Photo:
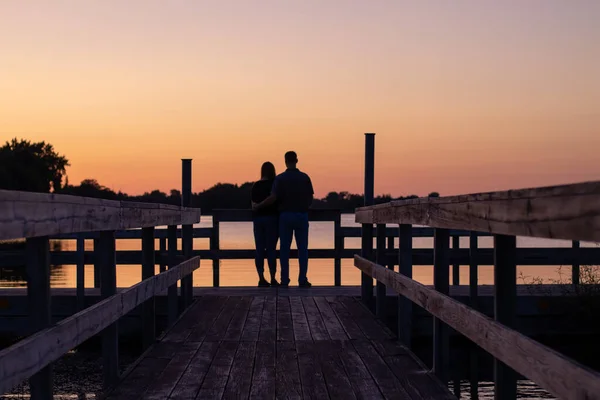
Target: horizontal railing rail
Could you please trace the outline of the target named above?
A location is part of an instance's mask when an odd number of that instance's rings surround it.
[[[446,382],[449,378],[449,326],[491,354],[495,360],[495,399],[515,399],[517,372],[530,379],[559,398],[572,399],[600,399],[600,374],[515,331],[517,285],[516,267],[526,263],[532,249],[517,247],[516,236],[572,240],[572,248],[534,249],[537,254],[573,263],[573,283],[577,283],[579,265],[583,262],[598,263],[594,256],[596,248],[581,248],[580,241],[600,242],[600,181],[550,187],[435,198],[421,198],[363,207],[356,210],[355,221],[362,224],[362,242],[361,255],[355,257],[355,265],[362,273],[362,296],[367,305],[371,303],[373,279],[377,280],[376,301],[377,315],[384,314],[386,288],[392,288],[398,295],[398,333],[401,340],[410,345],[412,303],[419,305],[434,316],[433,355],[433,370],[439,378]],[[469,230],[488,233],[494,237],[493,249],[478,248],[477,233],[470,234],[468,254],[468,260],[470,280],[470,307],[449,297],[449,266],[457,261],[457,239],[453,237],[450,250],[450,229]],[[428,288],[411,279],[415,253],[412,247],[412,225],[425,225],[433,228],[433,243],[434,289]],[[485,258],[494,265],[494,320],[477,311],[477,268]],[[390,248],[382,231],[375,234],[377,247],[373,248],[373,224],[380,228],[388,224],[399,224],[398,273],[387,262]],[[453,269],[453,282],[458,271]]]
[[[162,294],[171,286],[190,274],[200,266],[200,257],[194,257],[164,272],[144,280],[133,286],[107,298],[92,306],[61,321],[54,326],[40,331],[33,335],[7,348],[0,351],[0,393],[3,393],[36,373],[71,350],[97,334],[152,297]]]

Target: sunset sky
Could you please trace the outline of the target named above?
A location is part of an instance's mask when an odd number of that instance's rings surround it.
[[[16,137],[50,142],[72,162],[67,172],[71,184],[90,177],[111,188],[134,194],[154,189],[180,188],[181,158],[193,158],[194,192],[220,182],[241,183],[256,179],[262,162],[270,159],[281,172],[284,152],[293,148],[299,153],[300,167],[311,175],[318,196],[333,190],[363,191],[364,132],[376,132],[376,193],[400,195],[438,191],[443,195],[565,183],[600,179],[600,0],[433,1],[371,0],[233,0],[212,1],[190,0],[0,0],[0,142]]]

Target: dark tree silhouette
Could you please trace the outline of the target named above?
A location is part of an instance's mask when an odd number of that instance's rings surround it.
[[[66,167],[70,165],[66,158],[55,151],[52,145],[43,141],[34,143],[27,140],[19,140],[15,138],[0,147],[0,189],[40,192],[61,191],[63,178],[66,173]]]

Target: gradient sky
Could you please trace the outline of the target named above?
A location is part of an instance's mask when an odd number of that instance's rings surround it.
[[[143,0],[1,0],[0,5],[0,142],[15,137],[49,141],[72,161],[67,174],[72,184],[91,177],[116,190],[138,193],[155,188],[166,190],[180,187],[180,158],[194,158],[194,192],[218,182],[242,182],[256,179],[261,162],[271,159],[281,171],[284,151],[294,149],[299,153],[300,168],[311,174],[318,196],[335,189],[362,192],[365,132],[376,132],[376,192],[397,195],[438,191],[444,195],[600,179],[600,0],[434,1],[369,0],[173,1]]]

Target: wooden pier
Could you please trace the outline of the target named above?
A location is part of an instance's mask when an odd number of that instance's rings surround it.
[[[182,399],[229,398],[443,399],[461,396],[456,384],[453,395],[447,389],[454,360],[450,358],[450,329],[466,338],[493,356],[495,399],[516,399],[517,373],[529,379],[560,399],[600,399],[600,374],[526,336],[516,328],[517,283],[516,265],[529,259],[536,266],[535,256],[516,248],[516,236],[572,240],[573,248],[543,251],[545,261],[553,254],[574,265],[573,286],[581,285],[577,271],[584,260],[595,260],[595,249],[582,249],[579,241],[600,242],[600,182],[449,197],[416,199],[373,206],[374,134],[366,134],[365,206],[355,211],[362,241],[361,249],[344,249],[339,218],[335,216],[336,248],[325,253],[313,250],[312,256],[335,258],[335,282],[332,288],[245,290],[220,288],[218,259],[237,256],[219,248],[219,217],[209,234],[214,286],[195,299],[191,272],[199,267],[200,255],[193,249],[194,225],[200,218],[200,210],[190,208],[191,161],[183,160],[183,207],[101,200],[49,194],[0,191],[0,240],[26,238],[28,320],[26,337],[0,352],[0,394],[29,378],[32,399],[51,399],[53,394],[52,362],[96,335],[102,338],[104,398]],[[81,245],[75,255],[78,268],[93,256],[101,301],[85,308],[85,291],[78,271],[78,312],[55,323],[51,319],[50,261],[49,238],[79,235],[94,235],[94,253],[87,255]],[[123,317],[135,311],[141,313],[141,339],[145,352],[132,367],[120,375],[118,325]],[[141,240],[143,250],[122,256],[142,265],[141,282],[131,287],[116,290],[117,232]],[[433,367],[430,371],[411,351],[415,303],[433,318]],[[482,314],[476,270],[482,261],[494,265],[493,316]],[[340,285],[339,262],[350,251],[361,274],[360,293],[345,293]],[[467,302],[450,297],[450,278],[458,286],[458,264],[470,265]],[[434,265],[434,285],[430,288],[412,280],[413,266],[425,261]],[[156,335],[156,297],[167,297],[168,330],[162,337]],[[413,249],[413,234],[424,228],[434,239],[433,249]],[[383,324],[385,314],[397,313],[397,336]],[[494,249],[478,249],[478,236],[493,235]],[[164,245],[156,252],[156,226],[167,226]],[[451,235],[469,235],[469,249],[459,249]],[[400,246],[395,250],[389,225],[395,225]],[[471,398],[477,398],[477,378],[471,384]],[[398,296],[391,311],[389,295]],[[473,368],[477,370],[477,357],[470,357]],[[155,266],[161,264],[160,273],[154,276]]]

